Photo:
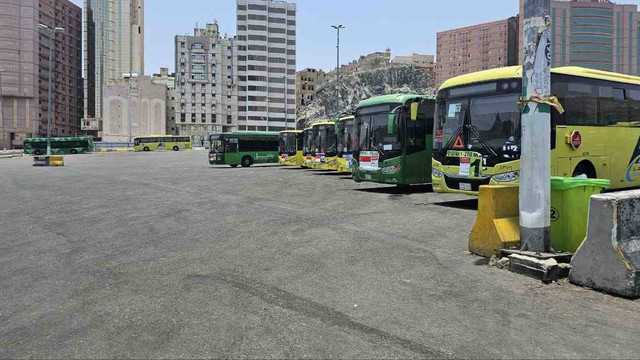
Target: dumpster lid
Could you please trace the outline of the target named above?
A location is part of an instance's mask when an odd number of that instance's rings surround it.
[[[601,187],[605,189],[610,187],[610,180],[606,179],[599,179],[577,178],[551,177],[551,188],[554,190],[566,190],[568,189],[586,186],[597,186]]]

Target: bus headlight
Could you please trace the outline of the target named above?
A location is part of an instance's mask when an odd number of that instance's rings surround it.
[[[511,182],[515,181],[519,179],[519,171],[513,171],[515,172],[511,172],[494,175],[492,178],[497,182]]]
[[[443,176],[443,172],[442,172],[438,170],[433,169],[432,172],[432,176],[436,178],[442,178]]]

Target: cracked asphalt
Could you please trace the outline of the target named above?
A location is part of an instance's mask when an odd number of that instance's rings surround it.
[[[478,204],[473,197],[434,194],[428,186],[415,187],[406,192],[376,184],[356,184],[345,175],[273,166],[258,166],[247,169],[208,165],[206,152],[103,154],[67,156],[64,168],[32,168],[30,158],[0,160],[0,358],[518,358],[637,358],[640,353],[640,303],[561,283],[551,285],[487,266],[487,260],[468,254],[467,241]]]

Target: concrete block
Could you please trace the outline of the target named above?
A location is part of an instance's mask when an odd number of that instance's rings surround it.
[[[587,233],[587,237],[573,257],[571,264],[570,280],[575,284],[626,297],[636,298],[640,297],[640,190],[622,192],[591,196]]]
[[[541,259],[517,254],[513,254],[509,256],[510,261],[509,270],[518,273],[532,277],[543,281],[544,282],[550,282],[558,280],[561,274],[561,269],[558,262],[554,258],[546,259]]]
[[[478,203],[478,216],[469,237],[469,251],[475,254],[486,257],[490,257],[495,254],[496,250],[504,249],[514,247],[520,245],[519,210],[519,189],[518,185],[489,185],[480,187]]]

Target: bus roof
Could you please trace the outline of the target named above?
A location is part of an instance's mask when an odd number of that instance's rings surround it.
[[[249,136],[247,137],[256,136],[278,136],[279,132],[257,131],[236,131],[234,132],[228,132],[220,134],[220,135],[229,136]]]
[[[322,122],[318,122],[312,125],[312,127],[327,125],[333,125],[336,123],[332,121],[324,121]]]
[[[142,136],[137,136],[133,138],[153,138],[158,137],[156,138],[167,137],[186,137],[189,135],[148,135],[144,136],[140,135]]]
[[[355,116],[352,114],[344,116],[343,116],[339,118],[339,122],[352,120],[355,119]]]
[[[88,140],[94,140],[90,137],[53,137],[52,136],[51,141],[69,141]],[[44,137],[41,137],[43,138],[25,138],[24,141],[33,142],[46,142],[48,138]]]
[[[284,131],[280,131],[279,134],[290,133],[301,133],[304,131],[300,130],[282,130]]]
[[[427,95],[409,94],[406,93],[402,94],[395,94],[385,95],[374,97],[361,101],[358,105],[358,107],[364,107],[392,103],[401,103],[403,104],[407,101],[416,98],[435,100],[437,98],[434,96]]]
[[[512,66],[487,70],[458,76],[445,81],[441,86],[439,90],[476,83],[486,82],[494,80],[522,78],[522,66]],[[636,85],[640,85],[640,77],[633,76],[610,72],[580,67],[569,66],[565,67],[552,68],[551,73],[558,74],[569,75],[586,78],[611,81]]]

